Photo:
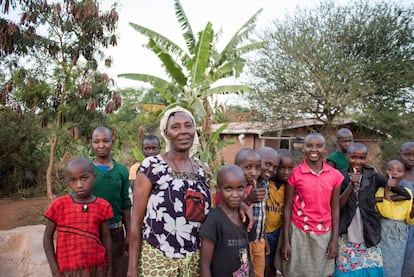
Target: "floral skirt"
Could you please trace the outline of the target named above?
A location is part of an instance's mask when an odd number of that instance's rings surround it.
[[[352,243],[347,240],[347,235],[343,235],[339,237],[338,246],[338,255],[336,259],[336,269],[334,275],[335,277],[350,276],[364,276],[381,277],[385,276],[383,265],[382,252],[380,246],[367,247],[365,243]]]
[[[152,276],[189,277],[196,277],[200,276],[199,263],[200,259],[199,252],[196,252],[184,258],[171,258],[167,257],[162,253],[153,247],[143,239],[141,247],[141,253],[140,258],[138,262],[138,268],[139,276]]]

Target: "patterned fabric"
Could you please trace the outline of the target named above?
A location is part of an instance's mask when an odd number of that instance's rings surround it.
[[[98,197],[100,197],[108,201],[111,205],[113,210],[114,216],[110,221],[111,224],[116,223],[122,220],[122,216],[125,210],[130,210],[131,206],[131,201],[129,197],[129,187],[128,172],[127,168],[123,165],[113,160],[114,165],[112,169],[105,170],[95,165],[94,169],[96,174],[96,178],[93,185],[93,189],[92,194]]]
[[[57,227],[56,248],[56,257],[60,272],[71,271],[75,271],[84,269],[91,270],[97,266],[102,268],[107,266],[108,260],[105,249],[100,240],[100,228],[102,223],[113,217],[113,213],[110,204],[103,199],[97,198],[94,202],[86,204],[76,203],[69,194],[55,199],[54,201],[45,213],[45,217],[56,223]]]
[[[349,167],[349,163],[345,155],[339,150],[336,151],[328,156],[327,161],[331,161],[331,162],[335,163],[335,168],[339,170],[341,169],[345,169]]]
[[[294,189],[294,196],[292,208],[291,220],[295,226],[305,232],[319,234],[323,234],[331,231],[332,222],[331,209],[330,204],[333,190],[341,185],[344,178],[341,173],[324,162],[321,172],[319,174],[315,174],[306,163],[306,159],[304,159],[299,166],[295,168],[287,181]]]
[[[376,276],[380,277],[384,275],[382,253],[381,248],[376,246],[371,247],[367,247],[365,243],[353,243],[349,242],[346,235],[341,235],[338,242],[338,255],[336,259],[336,271],[334,276]]]
[[[252,229],[249,233],[249,240],[252,241],[258,241],[262,239],[264,239],[265,230],[266,210],[266,205],[267,193],[266,191],[266,196],[263,200],[262,202],[254,203],[250,206],[252,206],[252,211],[254,220],[254,224]],[[263,188],[268,189],[268,180],[264,179],[259,179],[257,183],[257,188]]]
[[[291,248],[291,254],[288,261],[282,260],[281,265],[283,276],[294,277],[302,277],[306,276],[313,277],[325,277],[333,274],[335,266],[334,259],[327,259],[326,253],[331,236],[331,231],[321,235],[304,232],[296,227],[291,223],[289,227],[289,237]]]
[[[161,155],[145,158],[141,165],[138,172],[145,174],[152,184],[152,190],[148,202],[143,227],[143,237],[152,247],[157,249],[170,258],[183,258],[199,250],[199,238],[198,234],[201,223],[189,221],[185,218],[185,191],[189,189],[199,192],[205,197],[205,214],[208,214],[210,207],[210,194],[206,171],[200,161],[195,160],[197,174],[191,173],[182,173],[174,172],[163,159]]]
[[[151,246],[148,242],[144,241],[143,240],[141,248],[141,257],[138,264],[138,270],[139,276],[155,276],[160,277],[164,276],[173,277],[196,277],[200,276],[199,268],[199,264],[200,260],[199,252],[195,252],[189,255],[184,258],[169,258],[164,255],[156,249]]]
[[[277,186],[271,179],[269,182],[268,195],[269,195],[266,201],[266,212],[265,229],[266,233],[274,232],[276,230],[280,228],[283,222],[284,199],[285,185],[278,180],[274,180],[280,183],[280,186]]]

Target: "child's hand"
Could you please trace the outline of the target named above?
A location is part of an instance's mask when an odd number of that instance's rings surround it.
[[[271,251],[269,242],[267,238],[265,240],[265,253],[266,257],[268,255],[270,255]]]
[[[290,243],[284,241],[282,245],[281,252],[282,253],[280,253],[283,260],[288,261],[290,257],[291,251]]]
[[[386,186],[390,188],[393,187],[395,187],[398,183],[398,179],[394,179],[391,175],[388,175],[388,180]]]
[[[356,187],[359,183],[361,179],[361,172],[356,169],[357,168],[352,168],[352,172],[353,171],[350,177],[351,178],[351,182],[354,187]]]
[[[338,248],[337,244],[338,244],[337,240],[331,240],[328,246],[327,252],[326,255],[328,259],[334,259],[337,255],[337,246]]]

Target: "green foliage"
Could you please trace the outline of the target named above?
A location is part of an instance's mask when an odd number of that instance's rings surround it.
[[[408,95],[414,84],[413,60],[414,56],[414,10],[393,4],[383,2],[370,5],[365,1],[360,2],[354,1],[343,6],[331,1],[323,1],[319,6],[309,9],[299,9],[292,15],[280,20],[275,20],[272,25],[263,31],[262,36],[268,42],[251,63],[254,81],[255,92],[251,94],[250,100],[256,111],[261,112],[268,120],[279,119],[286,120],[311,116],[319,119],[327,124],[331,124],[334,118],[342,116],[359,114],[371,117],[375,128],[379,127],[384,113],[402,114],[413,106],[413,98]],[[385,128],[384,131],[388,132],[389,128]]]
[[[215,82],[230,77],[238,77],[244,68],[245,61],[240,55],[259,49],[262,43],[245,43],[255,26],[260,10],[249,19],[233,36],[220,53],[215,46],[219,38],[215,35],[212,25],[209,21],[203,30],[196,36],[180,2],[175,0],[174,3],[177,20],[181,28],[187,49],[183,49],[177,44],[160,34],[143,26],[133,23],[129,23],[135,30],[148,38],[147,48],[158,56],[167,74],[171,79],[167,80],[151,75],[139,73],[125,73],[118,76],[148,83],[152,85],[156,92],[161,95],[167,102],[167,108],[176,105],[180,105],[192,111],[198,123],[202,122],[202,132],[201,143],[204,149],[201,155],[209,163],[213,163],[214,158],[204,152],[213,147],[205,145],[216,141],[210,142],[212,115],[210,104],[208,100],[210,96],[227,93],[250,92],[250,87],[243,85],[229,85],[217,86]]]
[[[13,194],[32,194],[35,188],[44,182],[43,174],[47,163],[47,146],[45,143],[47,133],[38,128],[37,120],[35,114],[21,114],[9,108],[0,108],[0,142],[0,179],[0,190],[2,196]]]

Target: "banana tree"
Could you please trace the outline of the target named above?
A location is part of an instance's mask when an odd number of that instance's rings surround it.
[[[143,73],[125,73],[118,76],[151,84],[158,93],[162,94],[170,105],[181,105],[193,111],[202,128],[201,137],[201,151],[213,148],[207,145],[211,136],[212,111],[209,100],[214,95],[230,93],[250,92],[251,88],[242,84],[222,85],[216,85],[217,81],[232,77],[239,77],[243,70],[246,61],[242,56],[261,47],[264,42],[248,42],[249,36],[254,29],[260,10],[244,23],[242,27],[232,36],[222,51],[218,51],[216,46],[219,36],[215,35],[212,24],[208,22],[203,30],[196,35],[193,31],[189,21],[179,0],[174,1],[177,21],[180,25],[186,48],[182,48],[166,37],[155,31],[134,23],[129,23],[136,31],[148,38],[146,47],[158,56],[170,80]],[[215,160],[213,155],[206,161],[213,167]]]

